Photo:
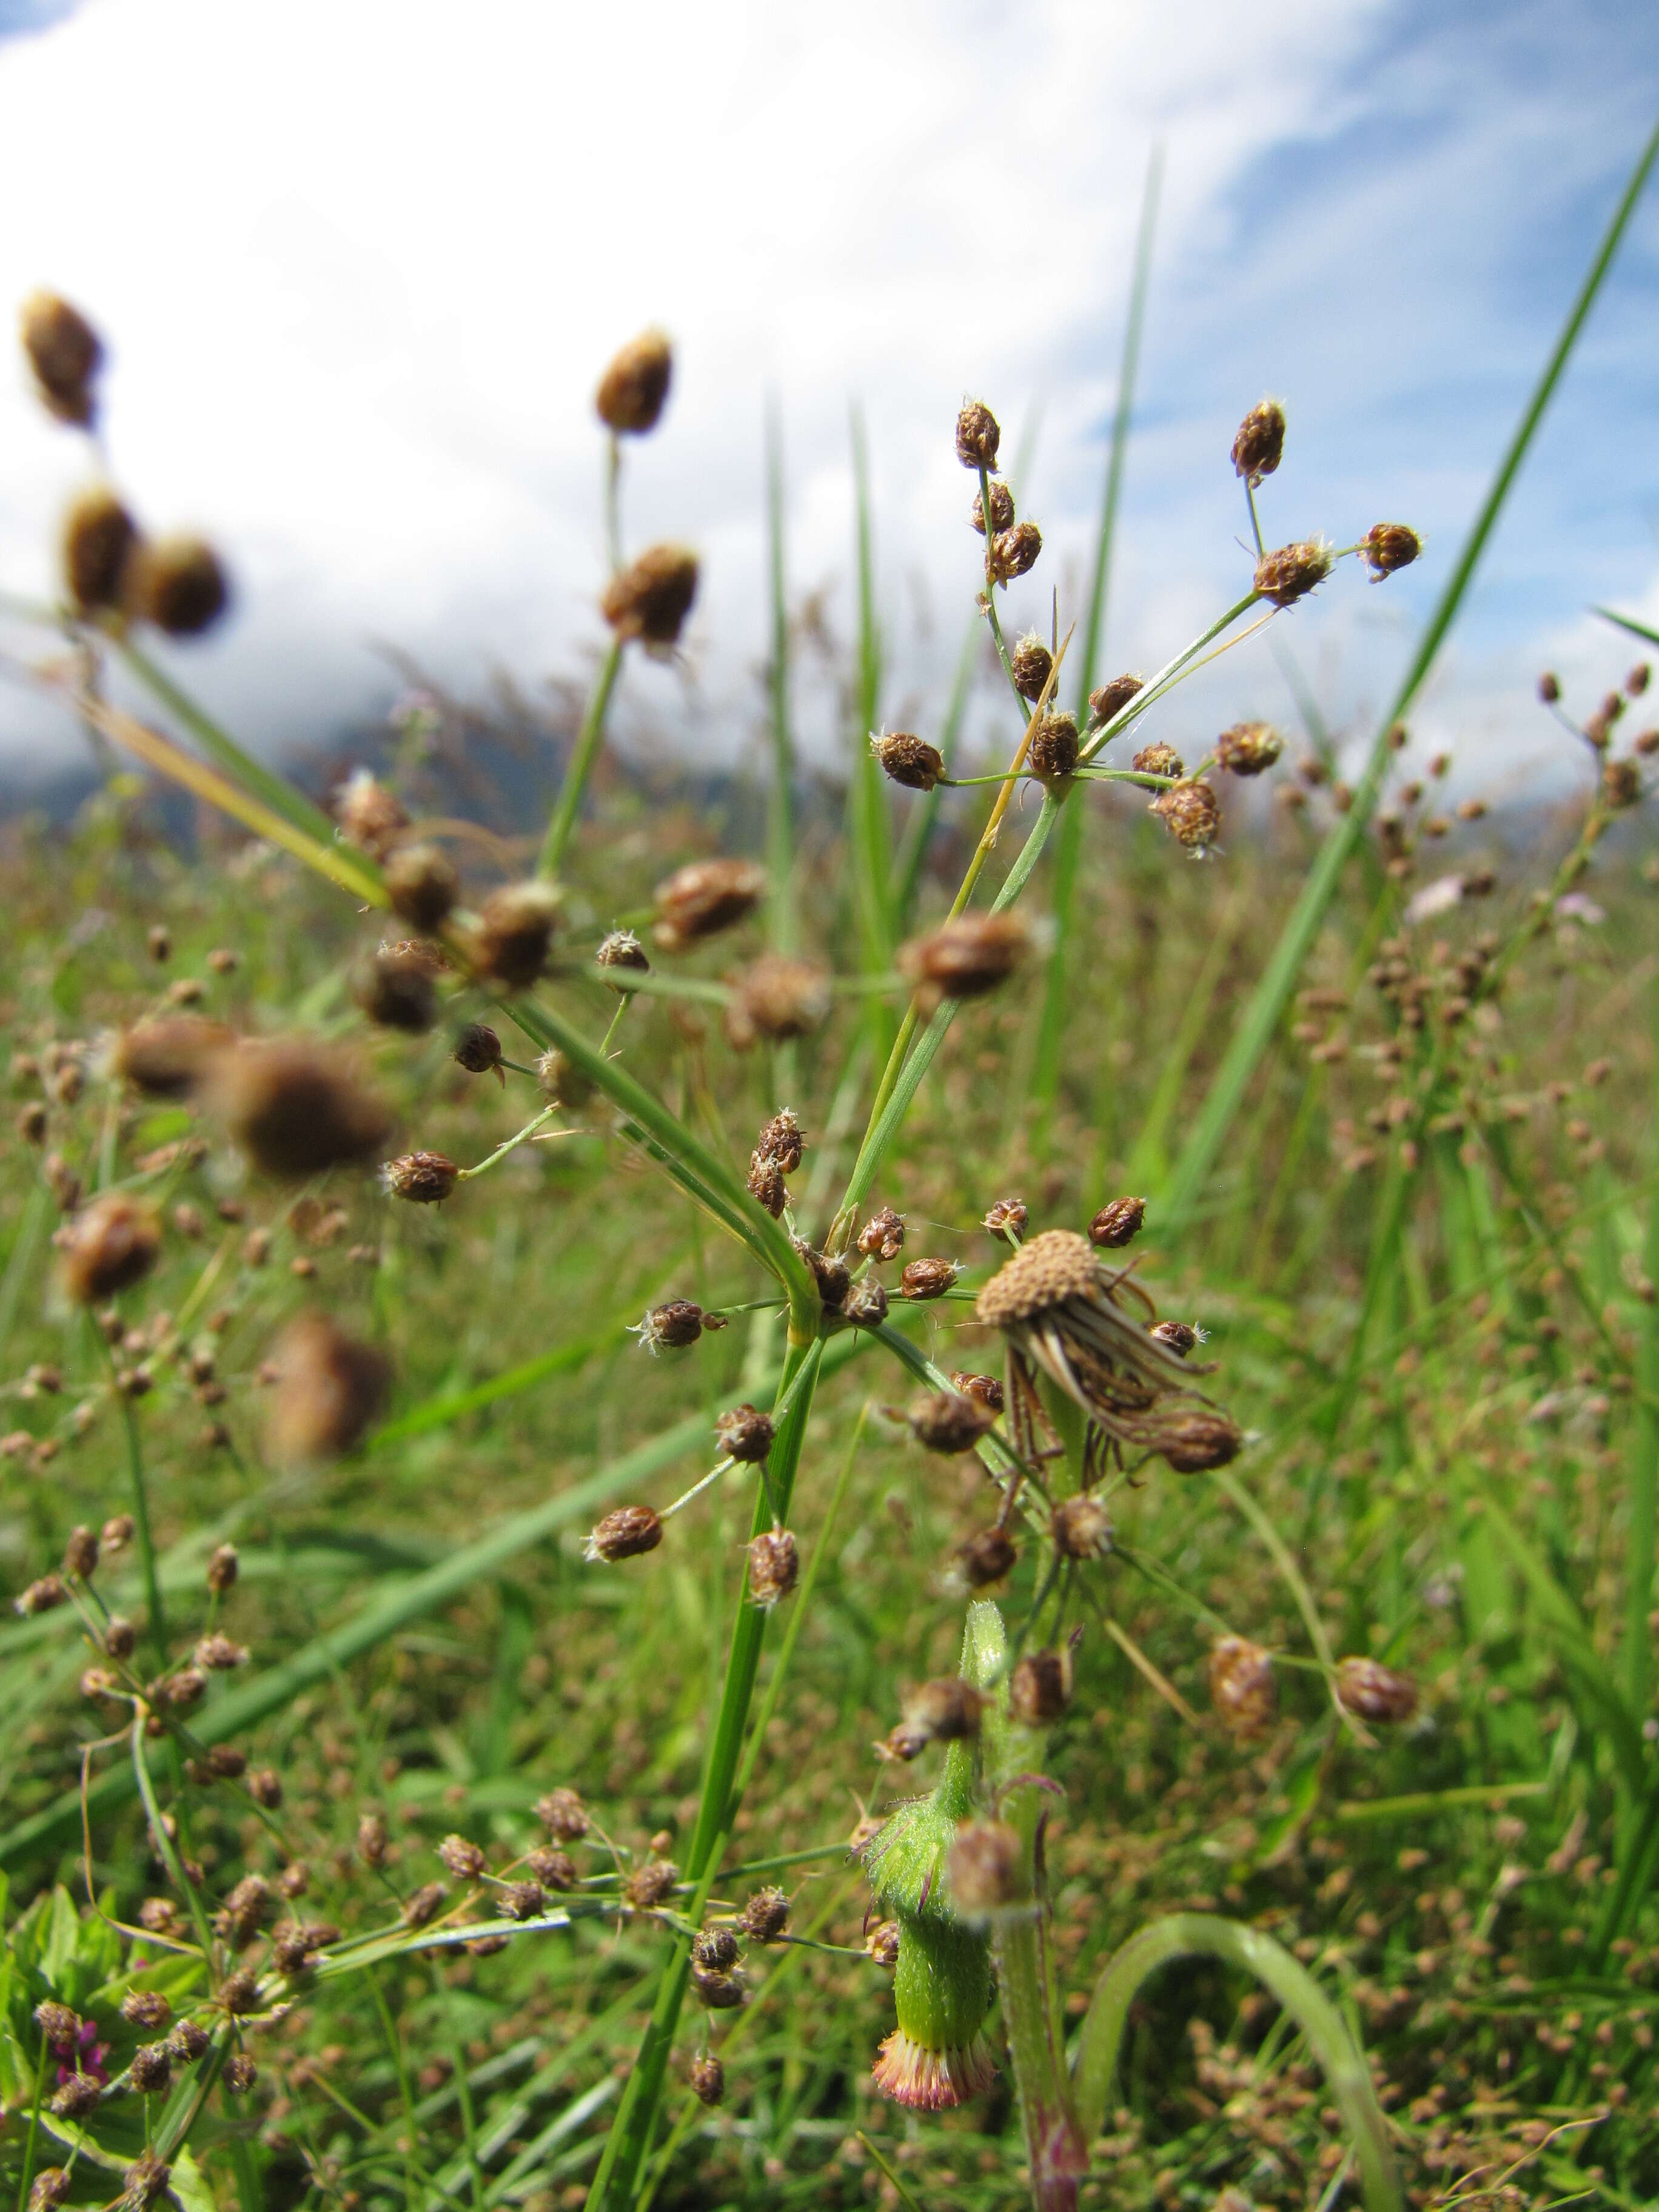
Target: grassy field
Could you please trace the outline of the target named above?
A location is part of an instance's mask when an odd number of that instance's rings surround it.
[[[678,634],[688,557],[663,548],[612,575],[610,653],[535,822],[516,844],[447,824],[446,708],[422,709],[382,782],[317,801],[246,757],[161,672],[144,638],[210,599],[200,557],[139,545],[112,578],[69,567],[76,638],[149,687],[164,729],[112,708],[82,663],[41,671],[125,765],[66,834],[13,825],[0,981],[15,1128],[0,1157],[0,1549],[18,1612],[2,1629],[0,2202],[262,2206],[1128,2206],[1649,2203],[1659,2188],[1651,2043],[1659,1997],[1655,1528],[1659,1480],[1658,1065],[1645,668],[1611,629],[1602,702],[1548,699],[1583,793],[1504,832],[1411,740],[1408,713],[1618,239],[1618,218],[1386,720],[1336,759],[1326,732],[1232,729],[1185,766],[1158,756],[1160,702],[1212,639],[1292,605],[1330,567],[1318,547],[1264,550],[1252,592],[1138,693],[1093,693],[1122,410],[1094,598],[1059,659],[987,626],[964,667],[1006,726],[984,788],[941,787],[916,740],[883,739],[872,596],[849,660],[846,806],[807,816],[789,742],[793,614],[777,562],[766,772],[696,810],[595,772],[629,653]],[[966,558],[968,595],[1024,560],[1010,511]],[[967,409],[957,443],[996,523],[995,439]],[[189,854],[158,830],[163,782],[204,803]],[[630,437],[644,431],[636,362],[600,407]],[[1370,533],[1330,589],[1415,551]],[[727,1423],[742,1405],[773,1408],[757,1458]]]

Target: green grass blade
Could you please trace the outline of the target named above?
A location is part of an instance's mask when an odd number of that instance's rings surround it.
[[[547,829],[538,860],[538,872],[546,878],[558,875],[603,739],[607,714],[622,664],[624,646],[619,637],[612,636],[585,709],[583,719]]]
[[[1656,1565],[1656,1523],[1659,1519],[1659,1306],[1650,1303],[1644,1312],[1636,1362],[1637,1395],[1630,1477],[1624,1644],[1626,1702],[1632,1715],[1646,1715],[1650,1708],[1654,1679],[1652,1634],[1649,1625]],[[1659,1195],[1650,1197],[1644,1261],[1649,1282],[1659,1280]],[[1656,1144],[1659,1146],[1659,1066],[1654,1071]],[[1653,987],[1654,1031],[1659,1044],[1659,983]]]
[[[858,602],[855,694],[848,802],[848,836],[861,972],[869,977],[890,973],[893,951],[892,907],[893,869],[890,817],[884,776],[868,742],[878,725],[881,679],[881,645],[874,601],[872,529],[866,443],[861,411],[854,407],[851,424],[855,498]],[[882,998],[872,994],[866,1014],[878,1060],[886,1059],[896,1026],[893,1011]]]
[[[1659,632],[1636,619],[1595,604],[1590,611],[1630,634],[1648,643],[1659,647]]]
[[[1349,811],[1337,818],[1248,1006],[1188,1135],[1164,1204],[1163,1219],[1172,1231],[1185,1224],[1274,1032],[1340,879],[1345,864],[1360,840],[1378,796],[1391,756],[1388,732],[1408,711],[1461,608],[1476,568],[1604,281],[1659,152],[1659,128],[1655,128],[1636,165],[1391,705],[1382,721]]]

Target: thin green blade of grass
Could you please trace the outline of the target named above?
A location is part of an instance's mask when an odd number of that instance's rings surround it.
[[[1659,646],[1659,631],[1634,618],[1599,605],[1593,605],[1591,611],[1617,627],[1650,644]]]
[[[607,714],[622,665],[623,646],[621,638],[613,635],[593,684],[544,836],[538,863],[538,874],[550,878],[558,875],[603,742]]]
[[[1334,825],[1242,1018],[1194,1121],[1164,1197],[1161,1217],[1172,1233],[1185,1225],[1285,1007],[1341,878],[1374,809],[1391,757],[1389,732],[1413,703],[1461,609],[1478,564],[1601,287],[1659,153],[1659,127],[1655,127],[1636,164],[1392,702],[1382,720],[1349,810]]]
[[[1111,564],[1138,374],[1164,161],[1162,146],[1152,149],[1146,177],[1076,695],[1078,726],[1083,727],[1103,643]],[[1075,792],[1060,822],[1054,854],[1051,908],[1055,932],[1048,963],[1030,1093],[1046,1122],[1056,1095],[1066,1012],[1067,975],[1076,891],[1087,816],[1083,797]]]

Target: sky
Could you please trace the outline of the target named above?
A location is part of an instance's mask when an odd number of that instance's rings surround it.
[[[1285,404],[1286,459],[1261,496],[1269,541],[1408,520],[1426,540],[1418,567],[1374,588],[1353,564],[1171,702],[1170,736],[1255,714],[1293,723],[1282,657],[1291,651],[1333,721],[1360,736],[1397,679],[1659,105],[1659,9],[1619,0],[1283,0],[1269,12],[1213,0],[847,0],[832,10],[741,0],[611,9],[547,0],[0,0],[0,301],[48,284],[83,306],[108,337],[106,433],[112,475],[148,526],[204,529],[236,580],[234,619],[171,660],[213,709],[260,749],[322,746],[398,694],[380,645],[400,647],[463,694],[581,673],[602,638],[601,443],[591,395],[611,351],[653,321],[674,337],[676,382],[662,428],[629,450],[623,524],[631,548],[671,536],[699,549],[704,586],[678,665],[629,665],[616,724],[709,760],[739,760],[755,742],[766,623],[763,450],[768,404],[783,423],[790,580],[850,626],[854,507],[848,410],[866,425],[888,672],[883,719],[927,731],[937,716],[978,581],[951,423],[968,393],[994,405],[1046,551],[1008,599],[1012,629],[1080,614],[1148,155],[1163,148],[1164,181],[1109,623],[1109,667],[1155,667],[1246,586],[1245,513],[1227,454],[1238,416],[1266,392]],[[1565,742],[1531,701],[1537,670],[1556,664],[1588,707],[1632,655],[1588,610],[1598,599],[1659,618],[1659,185],[1641,210],[1417,721],[1492,786],[1548,774]],[[82,441],[44,419],[16,356],[0,362],[0,589],[37,596],[52,584],[54,519],[95,465]],[[14,679],[0,684],[0,774],[25,780],[76,757],[80,740],[52,705]],[[849,741],[818,668],[802,665],[797,707],[807,747],[829,763]]]

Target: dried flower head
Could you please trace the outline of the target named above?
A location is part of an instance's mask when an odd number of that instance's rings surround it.
[[[365,1164],[379,1158],[391,1130],[391,1117],[384,1103],[362,1081],[353,1061],[343,1053],[313,1038],[297,1037],[245,1042],[215,1057],[209,1070],[207,1095],[240,1148],[260,1170],[276,1178],[301,1182],[336,1166]]]
[[[659,917],[654,936],[665,951],[677,951],[732,926],[750,914],[767,893],[767,872],[757,863],[743,859],[719,858],[690,864],[658,885],[655,895]]]
[[[875,1328],[885,1321],[889,1310],[888,1293],[884,1285],[874,1277],[868,1277],[852,1285],[841,1300],[841,1310],[848,1321],[859,1327]]]
[[[693,1301],[675,1299],[649,1309],[641,1323],[635,1325],[631,1332],[638,1336],[641,1348],[654,1354],[665,1347],[674,1349],[688,1347],[699,1340],[704,1327],[703,1310]]]
[[[390,1196],[410,1202],[424,1204],[441,1202],[454,1192],[459,1172],[456,1163],[440,1152],[418,1152],[402,1155],[385,1164],[380,1170],[382,1183]]]
[[[1266,1649],[1243,1637],[1227,1633],[1214,1640],[1207,1665],[1211,1701],[1218,1717],[1231,1732],[1244,1739],[1261,1735],[1272,1721],[1276,1705],[1276,1689],[1271,1657]]]
[[[1113,1529],[1106,1507],[1097,1499],[1085,1492],[1056,1503],[1051,1513],[1050,1532],[1056,1550],[1061,1557],[1078,1562],[1095,1561],[1108,1555],[1112,1548]]]
[[[711,2011],[739,2008],[745,2001],[744,1991],[740,1981],[732,1976],[705,1969],[694,1965],[690,1977],[699,2001]]]
[[[943,1295],[953,1286],[959,1273],[958,1263],[945,1258],[928,1256],[916,1259],[905,1264],[900,1280],[901,1293],[908,1299],[920,1301],[935,1298]]]
[[[1243,1446],[1243,1434],[1228,1416],[1200,1404],[1181,1412],[1169,1424],[1158,1447],[1174,1472],[1190,1473],[1209,1471],[1230,1463]]]
[[[1203,1333],[1191,1325],[1171,1318],[1152,1324],[1148,1334],[1183,1359],[1203,1340]]]
[[[265,1425],[271,1456],[281,1465],[303,1465],[342,1455],[356,1448],[381,1410],[390,1380],[389,1363],[380,1352],[349,1334],[328,1316],[314,1310],[297,1316],[283,1333],[270,1355],[275,1380]]]
[[[1079,740],[1075,718],[1066,710],[1051,708],[1044,716],[1032,738],[1026,755],[1026,767],[1031,775],[1047,785],[1063,781],[1075,773],[1079,756]]]
[[[1013,1717],[1030,1728],[1050,1727],[1063,1713],[1073,1692],[1073,1667],[1069,1648],[1027,1653],[1017,1663],[1009,1681],[1009,1706]]]
[[[925,792],[933,790],[945,774],[945,763],[939,750],[912,732],[873,733],[870,741],[872,753],[887,777],[905,787]]]
[[[771,1419],[750,1404],[744,1403],[720,1413],[714,1425],[716,1441],[721,1454],[742,1464],[758,1464],[765,1460],[775,1434]]]
[[[981,401],[965,402],[959,412],[956,427],[956,452],[963,466],[975,470],[994,471],[996,465],[1000,432],[996,418]]]
[[[205,2028],[194,2020],[182,2020],[175,2027],[168,2039],[175,2063],[193,2063],[201,2058],[210,2047],[211,2039]]]
[[[520,1881],[501,1883],[495,1892],[495,1902],[506,1916],[516,1920],[527,1920],[541,1911],[546,1901],[540,1882],[532,1879]]]
[[[1015,521],[1015,504],[1010,487],[1000,480],[994,480],[990,485],[991,526],[994,533],[1006,531]],[[981,537],[986,534],[983,499],[981,492],[975,491],[969,512],[970,525]]]
[[[986,1701],[985,1695],[958,1676],[945,1676],[924,1682],[907,1697],[902,1707],[902,1725],[912,1735],[919,1735],[923,1742],[969,1741],[978,1736]]]
[[[60,2081],[60,2084],[50,2100],[51,2110],[60,2116],[79,2119],[96,2110],[102,2099],[103,2085],[95,2075],[74,2070]]]
[[[131,2025],[152,2032],[166,2025],[171,2017],[172,2006],[168,1998],[161,1990],[132,1989],[124,1996],[120,2008],[123,2019]]]
[[[141,1280],[154,1267],[161,1249],[161,1223],[153,1206],[124,1192],[110,1191],[85,1206],[59,1233],[59,1266],[65,1288],[75,1302],[85,1307],[99,1304]]]
[[[1018,1550],[1006,1529],[995,1524],[970,1534],[957,1548],[957,1557],[963,1578],[970,1589],[985,1589],[1004,1580],[1018,1562]]]
[[[1607,759],[1603,764],[1601,774],[1601,793],[1604,803],[1613,811],[1621,811],[1638,803],[1642,795],[1639,773],[1632,758]]]
[[[612,577],[601,599],[601,611],[620,640],[637,640],[647,646],[665,649],[675,646],[696,596],[699,574],[697,556],[683,546],[664,543],[647,549],[631,565]]]
[[[580,1880],[580,1871],[574,1859],[564,1850],[554,1844],[538,1845],[526,1854],[526,1863],[531,1872],[547,1889],[562,1893],[574,1890]]]
[[[595,1087],[592,1079],[561,1048],[554,1047],[541,1054],[537,1062],[536,1072],[539,1088],[549,1100],[570,1111],[580,1110],[592,1097]]]
[[[726,1037],[736,1049],[747,1049],[759,1039],[775,1042],[809,1036],[821,1026],[831,1010],[830,977],[813,962],[769,953],[743,969],[733,979],[725,1020]]]
[[[1294,543],[1262,555],[1254,571],[1254,586],[1259,594],[1280,608],[1291,606],[1310,592],[1328,574],[1333,565],[1333,556],[1324,540],[1316,539]]]
[[[1231,455],[1237,475],[1246,481],[1251,489],[1257,488],[1264,477],[1277,470],[1282,455],[1286,425],[1283,409],[1278,401],[1266,398],[1249,412],[1240,425],[1232,445]]]
[[[143,1019],[121,1034],[112,1055],[112,1071],[145,1096],[174,1099],[189,1096],[200,1086],[216,1056],[234,1043],[234,1033],[223,1024],[197,1014],[178,1013]]]
[[[1026,633],[1018,641],[1009,659],[1015,688],[1024,699],[1034,702],[1042,693],[1052,671],[1053,657],[1049,648],[1038,634],[1034,631]]]
[[[77,309],[59,296],[43,289],[35,291],[23,303],[20,317],[21,343],[44,405],[59,422],[83,428],[91,426],[97,409],[94,384],[104,357],[102,343],[94,328]]]
[[[240,1571],[239,1554],[232,1544],[226,1542],[216,1547],[209,1559],[204,1578],[210,1591],[216,1595],[223,1595],[236,1584]]]
[[[395,794],[365,768],[355,769],[337,793],[333,804],[334,816],[343,838],[384,863],[409,826],[409,817]]]
[[[1023,1237],[1029,1223],[1029,1209],[1024,1201],[1016,1198],[1006,1198],[995,1200],[985,1213],[981,1224],[989,1234],[1001,1241],[1015,1243]]]
[[[629,991],[628,975],[649,973],[651,963],[638,937],[631,930],[619,929],[608,933],[597,949],[593,958],[599,968],[615,972],[605,978],[610,988],[624,994]]]
[[[1092,716],[1101,722],[1111,721],[1145,687],[1145,679],[1138,674],[1126,672],[1116,677],[1091,693],[1089,702]]]
[[[870,1217],[859,1231],[856,1242],[859,1250],[872,1259],[883,1262],[890,1261],[896,1257],[904,1243],[904,1224],[902,1218],[891,1206],[883,1206]]]
[[[672,1894],[679,1879],[678,1868],[668,1860],[652,1857],[634,1869],[623,1887],[628,1903],[636,1911],[650,1911],[663,1905]]]
[[[933,1007],[945,999],[963,1000],[988,994],[1011,977],[1030,949],[1030,934],[1024,920],[1013,913],[963,915],[900,948],[897,964],[925,1004]]]
[[[844,1261],[811,1245],[807,1241],[798,1237],[791,1239],[794,1249],[812,1275],[823,1306],[833,1311],[838,1311],[844,1306],[850,1287],[850,1273]]]
[[[762,1532],[751,1539],[748,1547],[749,1594],[754,1604],[770,1609],[793,1591],[799,1577],[799,1553],[797,1541],[792,1531],[776,1528]]]
[[[46,2044],[55,2054],[61,2057],[72,2057],[83,2026],[80,2015],[71,2008],[58,2000],[46,1999],[34,2007],[33,2016]]]
[[[460,879],[454,865],[438,846],[422,841],[403,844],[392,851],[385,864],[384,879],[393,911],[416,930],[429,933],[440,928],[454,908],[460,895]]]
[[[952,1371],[951,1380],[953,1389],[973,1400],[995,1415],[1003,1410],[1006,1395],[1003,1382],[993,1376],[961,1370]]]
[[[165,2194],[171,2179],[171,2167],[158,2154],[147,2149],[123,2172],[122,2212],[141,2212]]]
[[[61,532],[61,564],[65,587],[76,607],[84,611],[116,607],[122,602],[126,578],[139,542],[139,531],[125,505],[108,487],[96,486],[80,493],[66,513]]]
[[[781,1109],[762,1127],[757,1138],[757,1157],[775,1163],[785,1176],[794,1172],[800,1165],[806,1143],[794,1113],[787,1108]]]
[[[437,1856],[447,1871],[457,1880],[476,1881],[483,1878],[488,1869],[488,1858],[482,1847],[471,1839],[453,1832],[442,1840],[437,1848]]]
[[[1145,1220],[1146,1200],[1139,1196],[1121,1196],[1108,1202],[1091,1220],[1089,1231],[1091,1242],[1098,1248],[1120,1249],[1128,1244],[1139,1233]]]
[[[576,1842],[588,1834],[592,1820],[578,1792],[562,1785],[544,1794],[533,1808],[537,1817],[556,1839],[564,1843]]]
[[[1396,1723],[1409,1719],[1417,1710],[1419,1697],[1413,1680],[1367,1656],[1355,1656],[1341,1658],[1336,1668],[1336,1695],[1345,1710],[1363,1720],[1376,1723]]]
[[[1140,749],[1133,757],[1133,769],[1142,774],[1179,778],[1184,775],[1184,762],[1172,746],[1162,742],[1155,742]]]
[[[719,2058],[705,2052],[694,2057],[688,2069],[688,2081],[700,2103],[708,2107],[718,2107],[724,2101],[726,2084],[724,2068]]]
[[[1042,542],[1041,531],[1033,521],[1022,521],[999,533],[991,541],[987,568],[994,582],[1005,584],[1030,572],[1040,556]]]
[[[1265,772],[1279,759],[1284,744],[1281,737],[1269,724],[1258,721],[1237,724],[1224,731],[1217,739],[1215,749],[1220,766],[1237,776],[1252,777]]]
[[[229,603],[229,585],[217,556],[206,542],[192,536],[175,535],[161,540],[139,542],[124,577],[124,599],[129,611],[137,618],[151,623],[170,637],[189,637],[204,633],[223,615]]]
[[[105,1626],[102,1638],[103,1647],[107,1656],[118,1662],[131,1658],[136,1648],[137,1634],[133,1622],[122,1616],[112,1616]]]
[[[591,1532],[583,1552],[586,1559],[611,1563],[652,1552],[662,1542],[662,1521],[653,1510],[642,1504],[618,1508],[603,1517]]]
[[[473,959],[482,975],[514,991],[534,982],[545,967],[558,918],[560,896],[555,886],[537,878],[499,887],[486,898],[480,910],[471,947]]]
[[[248,1650],[220,1631],[211,1631],[201,1637],[194,1646],[192,1656],[196,1666],[210,1672],[228,1672],[246,1664],[250,1656]]]
[[[353,980],[353,996],[362,1012],[375,1024],[418,1036],[431,1028],[437,1013],[436,977],[439,963],[433,948],[419,939],[383,942],[359,964]]]
[[[98,1537],[88,1525],[81,1524],[72,1528],[65,1547],[63,1565],[64,1575],[88,1581],[95,1574],[99,1564],[100,1550]]]
[[[957,1909],[970,1918],[990,1915],[1012,1903],[1020,1893],[1022,1846],[1018,1832],[1006,1822],[973,1820],[959,1825],[947,1857],[951,1889]]]
[[[654,428],[661,415],[672,381],[672,354],[669,339],[660,329],[650,328],[623,347],[611,360],[599,386],[595,404],[600,419],[613,433],[642,434]]]
[[[739,1926],[750,1942],[766,1946],[778,1942],[788,1929],[791,1900],[781,1888],[766,1887],[754,1893],[748,1899],[739,1917]]]
[[[72,2186],[72,2177],[68,2169],[58,2166],[49,2166],[38,2170],[30,2189],[27,2202],[27,2212],[52,2212],[67,2199]]]
[[[768,1158],[757,1151],[752,1153],[746,1179],[747,1189],[774,1219],[781,1218],[787,1206],[788,1194],[783,1170],[777,1160]]]
[[[1359,548],[1370,574],[1371,581],[1377,581],[1416,561],[1421,553],[1421,541],[1417,533],[1406,525],[1395,523],[1377,523],[1366,532]]]
[[[227,2091],[234,2094],[246,2094],[256,2085],[258,2079],[258,2063],[246,2052],[237,2052],[227,2060],[221,2077]]]
[[[737,1937],[731,1926],[722,1923],[711,1923],[701,1928],[691,1944],[694,1965],[706,1972],[729,1973],[738,1964],[742,1952]]]
[[[217,1993],[218,2002],[231,2017],[244,2017],[259,2008],[258,1977],[250,1970],[240,1969],[226,1977],[220,1985]]]
[[[973,1449],[993,1425],[995,1416],[971,1398],[956,1392],[924,1393],[912,1401],[904,1415],[915,1438],[925,1449],[946,1455],[959,1455]]]
[[[1220,806],[1212,787],[1200,779],[1181,781],[1158,796],[1151,804],[1150,811],[1160,816],[1176,842],[1197,855],[1211,846],[1220,827]]]

